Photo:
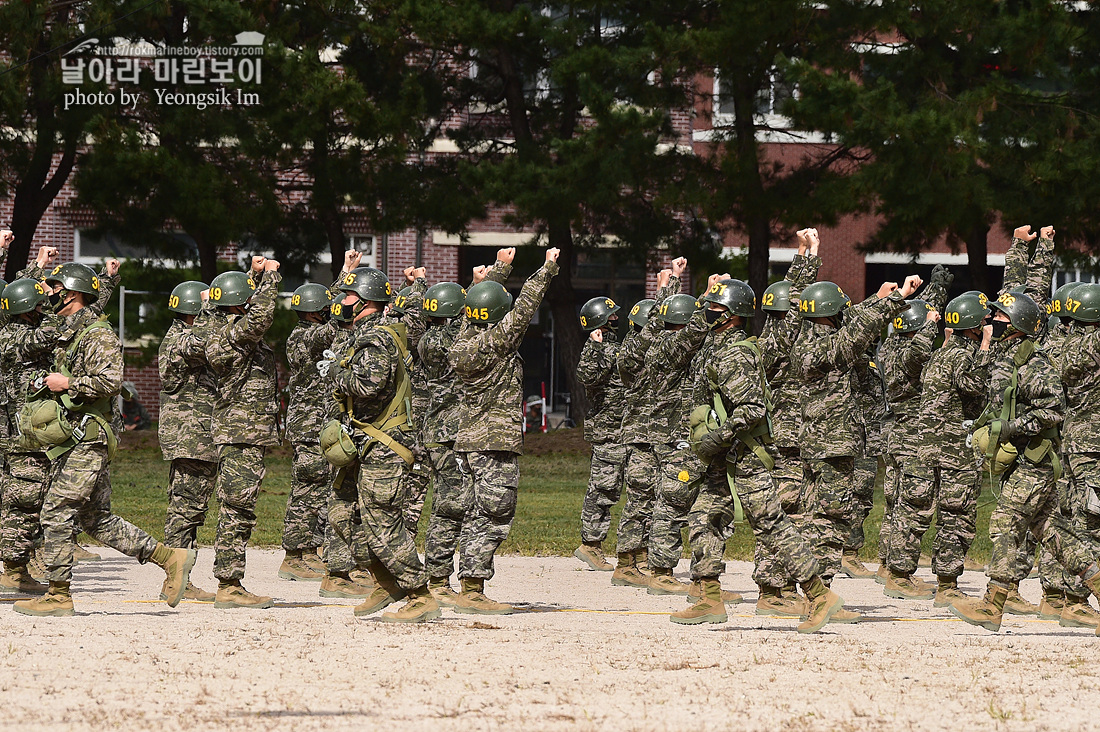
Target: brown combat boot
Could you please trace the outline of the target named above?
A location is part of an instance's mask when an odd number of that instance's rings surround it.
[[[48,570],[43,560],[41,546],[32,555],[27,564],[28,571],[33,578],[38,581],[43,581],[47,580]]]
[[[635,553],[619,553],[618,558],[618,563],[611,578],[611,584],[615,586],[624,586],[642,589],[648,587],[650,577],[639,570],[635,563]]]
[[[600,542],[583,543],[574,551],[573,555],[594,571],[613,571],[614,568],[606,559]]]
[[[807,634],[816,632],[826,625],[834,614],[843,608],[844,600],[838,595],[827,587],[820,578],[816,577],[803,585],[803,589],[809,601],[809,608],[806,619],[798,625],[797,629],[799,633]]]
[[[1014,615],[1029,616],[1037,616],[1039,613],[1039,607],[1029,602],[1021,596],[1016,585],[1009,590],[1006,600],[1004,604],[1003,612]]]
[[[859,559],[856,551],[845,551],[842,556],[841,569],[840,571],[848,577],[858,579],[874,577],[875,573],[864,565]]]
[[[459,596],[449,585],[449,576],[442,578],[432,578],[428,584],[428,590],[435,599],[439,606],[453,608],[455,606]]]
[[[214,607],[221,609],[262,609],[274,607],[274,600],[270,597],[256,595],[248,591],[237,581],[221,581],[215,598]]]
[[[215,593],[205,591],[191,583],[189,581],[183,593],[183,600],[187,600],[208,603],[213,603],[216,597]],[[159,597],[161,601],[168,601],[168,580],[166,579]]]
[[[874,576],[875,582],[881,585],[885,585],[889,575],[889,571],[886,563],[881,563]]]
[[[991,582],[984,597],[979,599],[960,600],[953,603],[950,607],[950,612],[970,624],[982,627],[993,632],[999,631],[1003,615],[1003,608],[1008,595],[1008,588],[1002,587]]]
[[[902,574],[890,570],[885,583],[884,595],[896,599],[921,600],[933,599],[935,595],[935,590],[923,582],[919,582],[910,576]]]
[[[953,577],[939,577],[934,603],[934,607],[947,607],[957,600],[966,600],[971,598],[958,588],[957,579]]]
[[[459,613],[491,615],[504,615],[514,613],[514,608],[510,605],[494,601],[484,596],[484,579],[462,578],[461,583],[462,590],[455,602],[454,610]]]
[[[670,619],[673,623],[690,625],[706,623],[725,623],[728,619],[722,597],[723,593],[718,579],[703,579],[700,583],[703,594],[701,598],[690,607],[684,610],[671,615]]]
[[[318,571],[307,563],[303,557],[303,551],[287,551],[278,571],[278,578],[295,581],[322,581],[325,575],[324,571]]]
[[[69,617],[75,614],[74,606],[70,592],[70,583],[51,582],[48,590],[42,597],[28,600],[21,600],[14,603],[13,608],[15,612],[26,615],[40,617]]]
[[[654,595],[687,595],[689,592],[689,584],[681,582],[674,577],[672,569],[653,569],[653,575],[649,581],[647,593]]]
[[[175,549],[168,547],[162,543],[158,543],[150,558],[153,563],[165,570],[166,577],[162,590],[165,600],[170,607],[176,607],[182,599],[189,582],[189,577],[197,558],[197,552],[193,549]]]
[[[91,552],[86,548],[78,544],[76,544],[74,548],[73,557],[75,562],[97,561],[102,559],[101,555]]]
[[[36,582],[29,572],[25,563],[21,564],[10,562],[5,562],[5,571],[0,577],[0,594],[22,594],[38,596],[48,591],[47,585]]]
[[[806,606],[800,597],[793,597],[785,596],[781,588],[777,588],[765,586],[759,586],[759,596],[756,606],[755,614],[761,616],[800,617],[804,612]]]
[[[698,581],[693,581],[690,586],[687,598],[688,602],[693,602],[705,594],[702,580]],[[721,592],[721,598],[724,603],[731,604],[737,604],[744,601],[743,596],[739,593],[722,589]]]
[[[643,548],[638,550],[634,554],[634,565],[641,573],[647,576],[652,576],[652,569],[649,565],[648,560],[648,549]]]
[[[322,580],[319,590],[319,597],[346,599],[364,599],[370,596],[377,586],[373,581],[368,585],[360,584],[346,575],[340,574],[327,574]]]
[[[1040,619],[1049,620],[1060,620],[1063,609],[1066,607],[1066,599],[1063,593],[1056,591],[1045,591],[1039,606],[1039,615]]]
[[[328,574],[328,570],[327,566],[324,562],[321,553],[321,547],[308,549],[302,551],[302,559],[309,567],[323,576]]]
[[[400,623],[421,623],[441,617],[441,610],[435,599],[429,591],[427,585],[408,592],[408,602],[399,611],[383,613],[381,617],[381,622]]]
[[[1063,627],[1083,627],[1096,628],[1100,627],[1100,615],[1090,606],[1088,596],[1066,595],[1065,606],[1059,618],[1059,625]]]
[[[372,592],[363,603],[356,606],[353,611],[355,616],[360,617],[372,614],[387,607],[392,604],[405,598],[406,593],[395,586],[388,589],[379,584]]]

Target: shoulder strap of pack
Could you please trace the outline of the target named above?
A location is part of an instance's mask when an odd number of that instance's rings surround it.
[[[412,428],[411,387],[407,364],[410,358],[403,324],[389,324],[376,326],[392,338],[400,356],[397,371],[397,387],[391,400],[375,419],[368,423],[355,418],[353,411],[353,399],[348,395],[344,406],[344,410],[352,424],[366,433],[371,441],[380,442],[402,458],[410,466],[416,461],[413,452],[397,441],[388,433],[393,430],[407,431]],[[348,354],[348,360],[355,353],[354,347]]]
[[[768,452],[761,441],[770,439],[772,432],[770,419],[772,409],[771,394],[762,362],[762,354],[754,336],[729,344],[736,347],[745,348],[753,352],[757,357],[761,387],[764,393],[766,410],[765,418],[755,426],[741,430],[735,437],[753,451],[768,471],[774,469],[774,460]],[[728,417],[723,397],[716,383],[710,382],[714,410],[720,425],[725,423]]]
[[[107,321],[107,316],[103,315],[90,323],[82,329],[65,350],[57,365],[60,372],[68,376],[72,376],[67,371],[82,341],[86,335],[94,329],[111,327]]]

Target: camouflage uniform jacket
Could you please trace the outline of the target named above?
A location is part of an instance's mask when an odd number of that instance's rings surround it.
[[[462,324],[449,358],[459,380],[461,392],[460,423],[455,448],[458,452],[497,451],[522,453],[522,403],[523,369],[522,360],[517,351],[558,267],[557,262],[547,261],[524,284],[512,310],[498,323],[487,328],[475,327],[465,320]]]
[[[625,338],[617,353],[617,368],[624,387],[623,419],[620,439],[623,444],[650,444],[648,410],[651,398],[646,382],[648,355],[653,346],[666,332],[656,318],[650,318],[640,331],[631,330]],[[680,290],[680,278],[672,277],[667,285],[656,293],[654,309],[666,299]]]
[[[205,347],[213,315],[200,314],[192,327],[180,319],[174,321],[160,345],[158,363],[161,382],[159,432],[159,440],[164,460],[189,459],[217,462],[218,454],[211,435],[212,414],[217,396],[217,380],[207,361]]]
[[[275,303],[281,278],[277,271],[265,272],[251,300],[251,307],[245,315],[228,315],[220,311],[213,315],[205,353],[218,381],[218,395],[213,412],[212,431],[215,445],[244,444],[258,446],[276,446],[280,444],[278,429],[279,406],[275,355],[273,349],[262,340],[273,322]]]
[[[889,412],[885,392],[885,385],[877,364],[875,350],[873,345],[864,356],[856,362],[854,369],[858,401],[863,411],[865,435],[865,446],[863,454],[868,457],[882,455],[886,448],[884,433]]]
[[[693,379],[693,403],[697,405],[711,404],[715,393],[720,394],[727,412],[727,419],[716,432],[723,443],[734,447],[737,433],[755,426],[768,415],[764,386],[764,374],[763,359],[752,349],[735,344],[748,338],[746,332],[737,328],[714,334],[708,341],[708,357]]]
[[[1066,409],[1066,402],[1058,370],[1045,352],[1036,346],[1032,354],[1018,370],[1014,426],[1017,434],[1011,442],[1022,453],[1030,439],[1049,427],[1058,427],[1062,424]],[[993,346],[989,392],[988,409],[993,418],[999,418],[1003,407],[1005,390],[1009,387],[1014,365],[1014,358],[1027,339],[1012,339]]]
[[[67,393],[73,400],[91,403],[104,398],[109,398],[111,403],[112,424],[117,430],[118,418],[118,400],[113,398],[121,393],[123,378],[123,366],[122,347],[117,335],[111,327],[96,327],[84,332],[87,327],[100,318],[99,314],[90,307],[86,307],[65,318],[65,329],[57,344],[66,366],[71,374]],[[70,355],[63,354],[81,333],[84,333],[75,351]],[[78,414],[69,414],[70,421],[81,419]],[[106,442],[106,436],[100,431],[98,440]]]
[[[1029,265],[1028,258],[1028,242],[1015,237],[1006,255],[1003,286],[999,293],[1022,288],[1036,303],[1042,312],[1050,301],[1050,289],[1055,261],[1054,241],[1040,236]]]
[[[336,326],[330,322],[318,323],[303,320],[298,322],[286,340],[286,357],[290,372],[289,379],[289,394],[285,430],[286,438],[293,443],[318,443],[320,432],[326,421],[326,411],[321,377],[316,364],[323,359],[325,351],[331,347],[336,334]]]
[[[1083,326],[1074,323],[1064,341],[1059,364],[1066,402],[1066,414],[1062,432],[1062,448],[1065,453],[1100,453],[1100,391],[1100,328]]]
[[[580,355],[577,370],[578,381],[584,385],[590,407],[584,421],[584,437],[590,444],[600,444],[620,441],[625,391],[617,368],[618,340],[614,333],[605,333],[603,343],[588,339]]]
[[[687,440],[690,433],[689,417],[692,406],[694,379],[693,365],[700,370],[706,356],[696,362],[707,338],[711,331],[705,320],[703,308],[695,311],[687,325],[679,330],[666,330],[650,351],[643,387],[649,400],[646,416],[649,426],[646,443],[651,444],[668,444]]]
[[[966,447],[970,429],[965,422],[977,419],[985,405],[989,382],[991,351],[981,351],[979,342],[957,335],[947,339],[942,348],[932,354],[921,375],[922,387],[919,412],[917,418],[917,456],[923,464],[959,470],[972,469],[975,465],[974,453]]]
[[[874,296],[849,311],[845,324],[838,329],[822,324],[810,322],[802,329],[793,351],[793,366],[803,385],[799,439],[800,452],[803,459],[819,459],[859,455],[863,449],[863,411],[856,399],[853,368],[888,321],[907,307],[905,301],[895,294],[884,298]]]
[[[56,346],[61,335],[61,318],[48,317],[36,328],[19,317],[0,329],[0,375],[2,379],[4,410],[2,422],[7,435],[14,436],[18,434],[17,420],[19,412],[25,404],[31,380],[37,373],[52,371]]]
[[[430,325],[418,344],[421,367],[425,376],[428,394],[428,406],[423,416],[423,438],[426,445],[453,442],[457,437],[460,414],[460,403],[454,368],[450,365],[449,354],[460,328],[458,322],[461,315],[442,325]]]
[[[337,401],[335,394],[335,370],[329,370],[327,377],[322,377],[321,394],[326,412],[326,420],[333,419],[340,419],[342,414],[341,403]],[[331,346],[332,351],[335,355],[334,365],[339,364],[345,357],[354,343],[355,332],[353,328],[337,326]]]
[[[422,311],[423,295],[427,288],[426,279],[417,277],[405,302],[405,314],[401,316],[387,315],[382,318],[382,324],[402,323],[405,327],[407,343],[412,361],[410,370],[412,417],[415,424],[420,425],[422,416],[427,411],[429,396],[427,385],[427,379],[419,362],[418,343],[427,329],[427,320]]]

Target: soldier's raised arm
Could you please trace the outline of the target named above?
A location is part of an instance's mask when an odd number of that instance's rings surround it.
[[[232,323],[228,330],[228,339],[231,344],[260,341],[272,325],[281,276],[278,271],[279,262],[272,260],[265,260],[263,273],[259,283],[250,300],[251,305],[245,316]]]
[[[1032,233],[1030,225],[1019,226],[1014,230],[1012,242],[1005,256],[1005,265],[1003,285],[1001,293],[1011,290],[1024,287],[1027,279],[1028,261],[1028,244],[1036,238],[1036,234]]]
[[[475,337],[485,348],[499,354],[505,354],[518,349],[529,326],[549,287],[551,280],[559,271],[557,260],[559,249],[549,249],[543,266],[532,275],[524,284],[512,310],[507,313],[498,325],[492,327]]]
[[[1032,296],[1041,311],[1045,311],[1050,302],[1051,294],[1051,285],[1055,262],[1055,250],[1054,239],[1055,231],[1053,226],[1046,226],[1041,228],[1039,238],[1034,254],[1028,267],[1025,291]]]

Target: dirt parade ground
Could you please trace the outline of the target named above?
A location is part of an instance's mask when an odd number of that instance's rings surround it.
[[[966,625],[929,603],[888,600],[872,580],[837,579],[833,587],[867,618],[856,625],[830,625],[818,635],[798,635],[794,619],[755,617],[750,601],[731,607],[728,624],[690,627],[672,625],[665,614],[684,607],[685,598],[610,586],[609,574],[586,571],[572,558],[499,557],[490,596],[519,605],[522,611],[507,617],[476,617],[445,610],[442,619],[420,627],[396,626],[352,616],[353,602],[318,599],[318,584],[276,579],[281,552],[251,550],[246,587],[277,598],[277,608],[261,611],[221,610],[188,601],[174,611],[156,600],[162,577],[160,570],[99,548],[105,559],[78,565],[74,586],[75,618],[35,619],[10,612],[10,595],[0,607],[0,624],[7,642],[0,650],[0,694],[6,711],[0,726],[24,729],[224,729],[625,730],[724,729],[796,730],[993,729],[1100,729],[1100,641],[1087,629],[1063,629],[1055,622],[1007,616],[999,636]],[[756,600],[747,563],[735,563],[723,585]],[[203,550],[192,579],[201,587],[214,587],[211,550]],[[960,584],[973,595],[984,587],[984,575],[969,572]],[[1026,598],[1039,601],[1038,581],[1029,579],[1021,589]]]

